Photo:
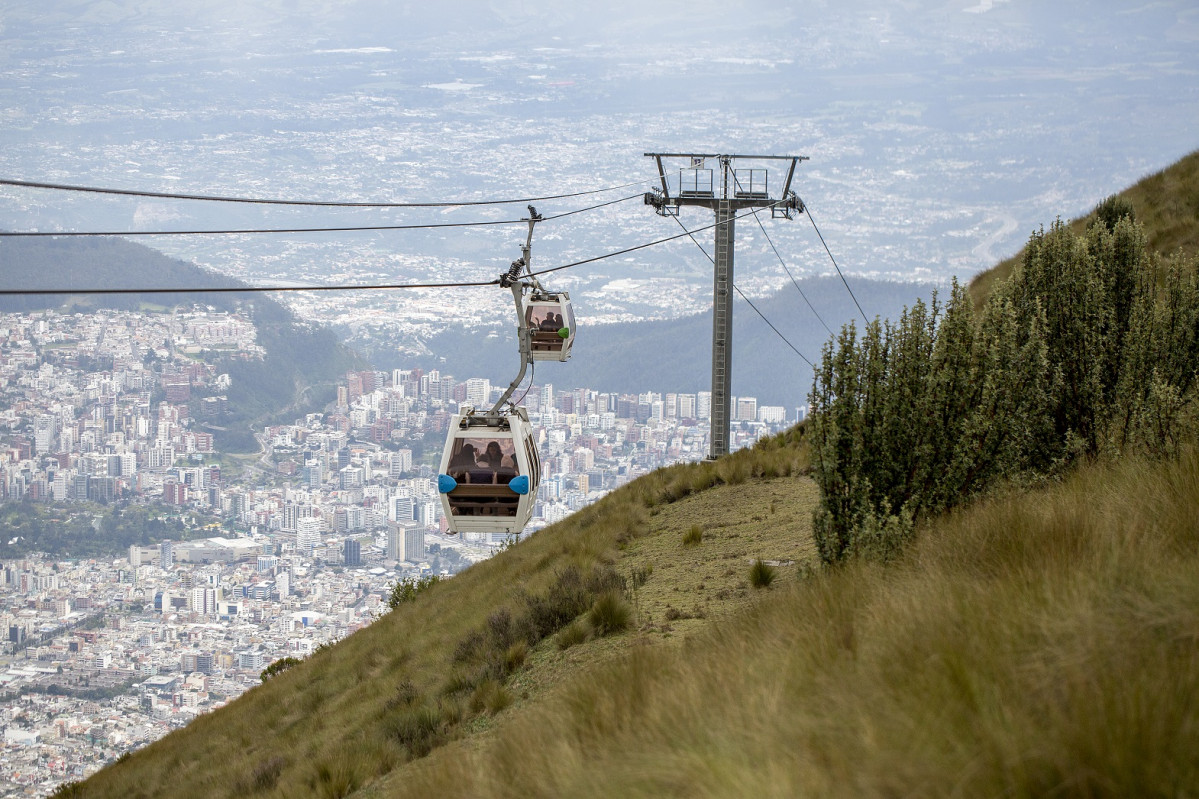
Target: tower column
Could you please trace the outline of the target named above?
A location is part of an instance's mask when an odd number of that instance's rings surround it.
[[[713,309],[710,439],[709,460],[728,454],[730,443],[732,342],[732,324],[735,214],[730,202],[725,198],[716,203]]]

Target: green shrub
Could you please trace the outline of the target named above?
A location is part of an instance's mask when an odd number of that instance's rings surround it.
[[[440,582],[440,575],[428,575],[417,579],[410,579],[397,582],[393,588],[388,599],[389,608],[393,610],[403,603],[414,601],[419,594]]]
[[[692,526],[683,534],[682,541],[683,546],[696,546],[702,542],[703,535],[703,531],[701,526],[697,524]]]
[[[270,678],[302,662],[301,660],[293,657],[285,657],[272,663],[260,673],[260,680],[264,683]]]
[[[481,630],[471,630],[457,643],[451,657],[453,664],[464,664],[475,663],[485,658],[489,650],[487,635]]]
[[[1060,222],[1031,236],[1020,267],[994,289],[979,314],[967,292],[955,282],[946,303],[917,301],[896,323],[871,321],[860,336],[852,323],[825,346],[810,396],[810,430],[815,478],[821,490],[821,503],[814,515],[814,530],[821,561],[838,564],[853,555],[891,559],[911,536],[908,520],[941,513],[1009,479],[1024,480],[1057,473],[1075,461],[1131,451],[1170,456],[1186,443],[1199,401],[1199,277],[1193,261],[1178,255],[1164,269],[1146,245],[1146,235],[1126,201],[1110,197],[1096,209],[1096,222],[1078,235]]]
[[[1121,219],[1126,218],[1135,221],[1136,217],[1134,206],[1129,200],[1118,195],[1111,195],[1099,203],[1094,210],[1095,218],[1092,223],[1102,223],[1109,231],[1113,230]]]
[[[527,611],[534,635],[539,639],[553,633],[572,620],[585,610],[590,602],[581,570],[573,566],[569,566],[557,572],[554,582],[545,594],[526,597]]]

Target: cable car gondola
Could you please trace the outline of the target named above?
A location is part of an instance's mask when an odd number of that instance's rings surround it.
[[[519,533],[531,518],[540,476],[540,463],[531,426],[524,408],[516,407],[504,415],[478,414],[468,406],[451,418],[451,427],[439,470],[438,487],[450,532],[488,532]]]
[[[535,361],[568,361],[574,338],[574,316],[568,292],[547,292],[535,291],[528,299],[525,308],[525,323],[530,332],[531,358]]]

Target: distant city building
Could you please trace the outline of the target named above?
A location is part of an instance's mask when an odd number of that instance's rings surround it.
[[[347,538],[344,543],[343,555],[344,566],[351,568],[356,568],[362,566],[361,550],[361,546],[359,542],[352,538]]]
[[[425,559],[426,553],[424,538],[424,531],[416,521],[408,521],[388,524],[386,557],[390,560],[415,563]]]
[[[786,410],[784,406],[764,406],[759,406],[758,413],[758,421],[767,424],[783,424],[786,420]]]
[[[299,551],[310,554],[318,543],[325,530],[324,520],[317,516],[309,516],[297,519],[296,538],[296,546]]]
[[[35,454],[41,455],[50,452],[54,447],[58,431],[58,421],[52,414],[42,414],[37,417],[34,424],[34,446]]]
[[[406,496],[392,497],[389,518],[390,521],[401,522],[408,522],[415,520],[415,504],[413,498]]]
[[[466,402],[477,408],[481,408],[490,405],[491,384],[489,379],[483,378],[471,378],[466,381]]]
[[[405,448],[388,454],[389,469],[389,477],[398,478],[403,474],[412,470],[412,450]]]

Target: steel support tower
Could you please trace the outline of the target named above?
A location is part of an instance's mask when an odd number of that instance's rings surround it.
[[[659,215],[678,216],[681,206],[699,206],[712,209],[715,213],[712,356],[709,460],[728,454],[730,443],[732,339],[732,302],[734,263],[735,221],[739,210],[770,207],[772,217],[791,219],[794,212],[803,213],[803,203],[790,188],[796,165],[808,157],[801,156],[735,155],[705,153],[644,153],[655,159],[661,187],[645,194],[644,203],[653,206]],[[737,162],[790,161],[780,197],[776,200],[769,195],[767,169],[759,167],[737,168]],[[668,173],[663,159],[687,159],[686,166]],[[676,184],[672,195],[671,182]]]

